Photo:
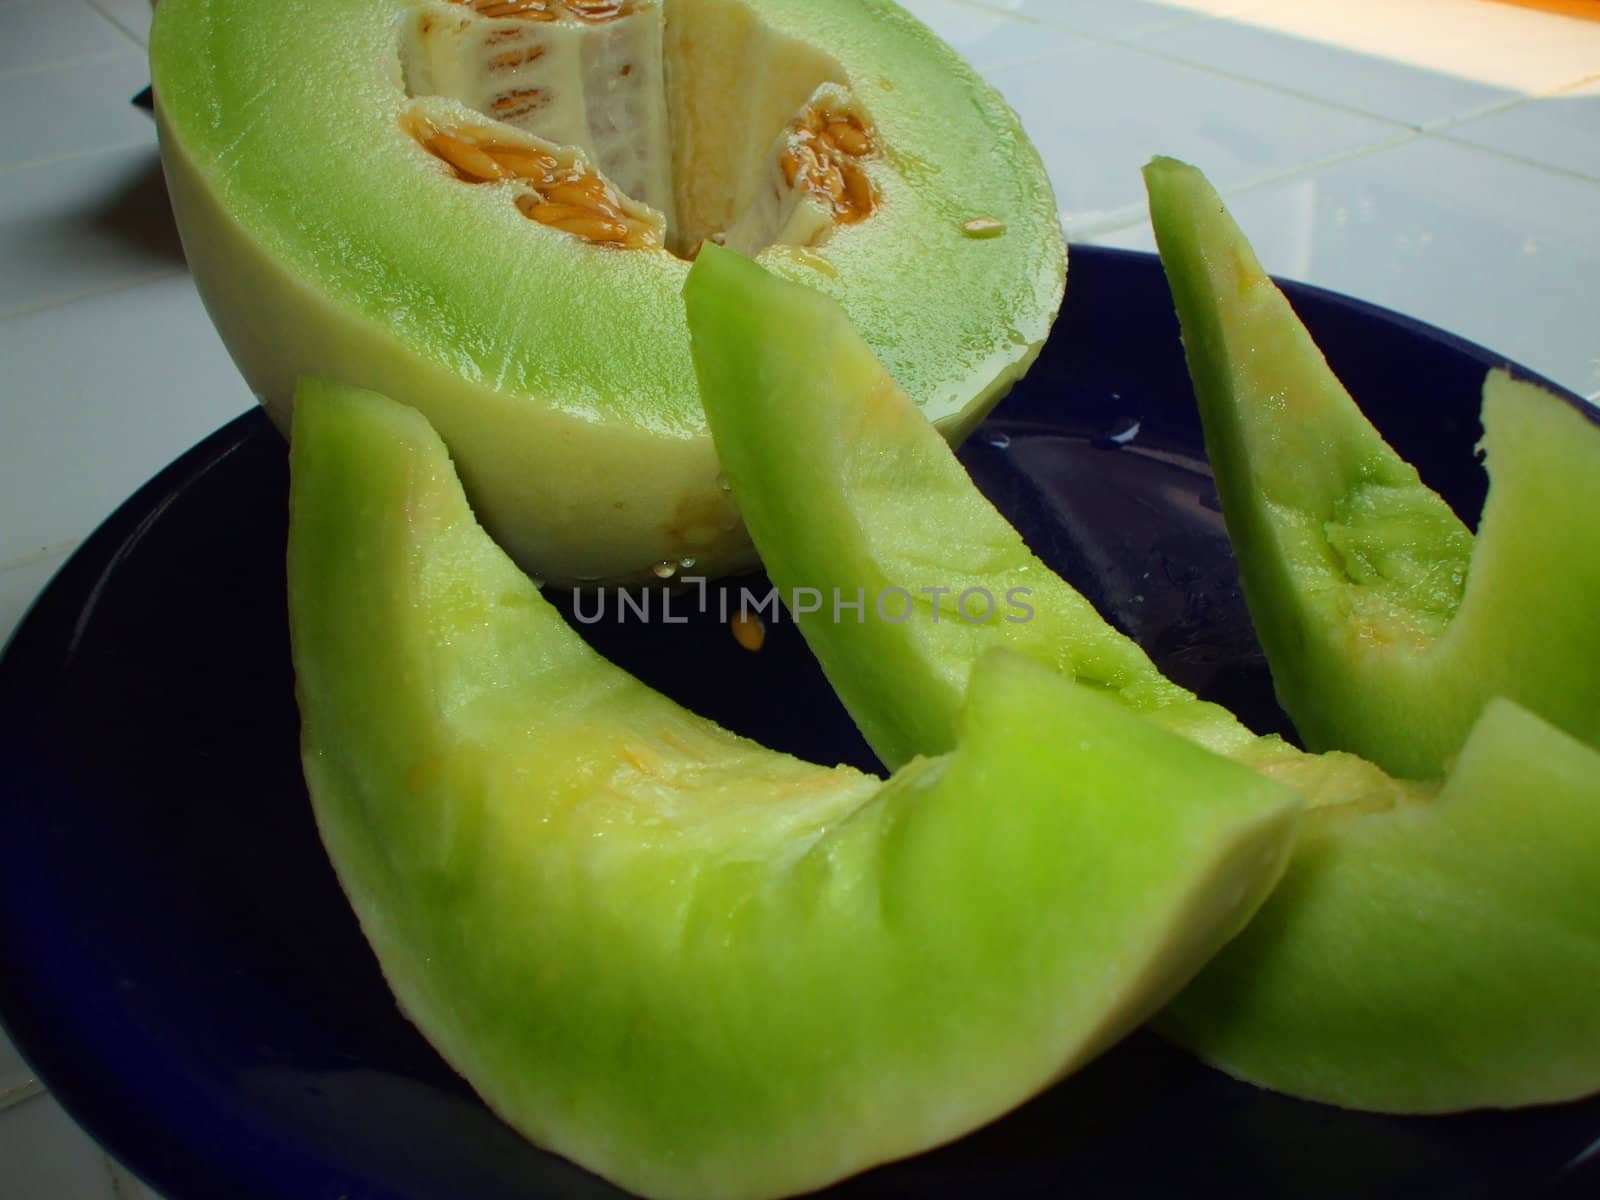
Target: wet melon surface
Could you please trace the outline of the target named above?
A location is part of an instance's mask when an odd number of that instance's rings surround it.
[[[697,1197],[786,1195],[937,1144],[1001,1114],[1109,1046],[1151,1014],[1248,920],[1286,864],[1301,806],[1291,790],[1192,746],[1016,656],[994,655],[979,668],[956,752],[912,763],[884,783],[852,769],[816,767],[734,736],[639,683],[592,651],[476,524],[439,439],[417,413],[369,393],[310,383],[301,392],[292,449],[289,596],[305,770],[321,835],[401,1007],[497,1112],[530,1138],[646,1195]]]
[[[1178,309],[1208,448],[1251,607],[1282,704],[1310,746],[1356,752],[1407,778],[1437,777],[1454,759],[1488,700],[1507,696],[1581,739],[1600,743],[1600,522],[1600,420],[1501,370],[1489,374],[1483,389],[1481,448],[1492,483],[1476,537],[1358,409],[1204,177],[1188,164],[1159,158],[1146,169],[1153,223]]]
[[[906,399],[832,302],[729,253],[709,251],[697,262],[686,291],[697,364],[717,445],[768,568],[787,596],[800,589],[867,600],[859,621],[821,608],[796,620],[859,728],[886,762],[901,762],[948,745],[976,660],[1001,645],[1099,691],[1147,719],[1299,790],[1311,811],[1287,874],[1257,917],[1174,1002],[1160,1025],[1216,1066],[1258,1085],[1330,1103],[1387,1112],[1434,1112],[1565,1101],[1600,1090],[1600,1008],[1600,753],[1512,702],[1498,699],[1475,717],[1458,760],[1429,780],[1403,780],[1348,752],[1306,753],[1275,737],[1257,738],[1227,711],[1169,682],[1135,642],[1104,621],[1084,597],[1041,563]],[[1541,481],[1525,468],[1500,474],[1490,508],[1516,512],[1540,494]],[[1594,679],[1595,661],[1582,658],[1547,684],[1558,699],[1571,677]],[[836,347],[825,370],[793,371],[818,341]],[[1559,398],[1533,392],[1556,422],[1573,416]],[[925,519],[918,508],[932,497],[940,519]],[[1425,704],[1413,719],[1426,730],[1431,714]],[[1486,588],[1526,582],[1514,572]],[[1124,764],[1137,756],[1107,747]]]
[[[698,397],[679,297],[689,258],[706,239],[726,241],[837,296],[925,413],[953,438],[964,434],[1035,357],[1061,299],[1066,259],[1053,197],[1038,157],[1002,99],[913,18],[883,0],[685,0],[607,5],[446,3],[433,0],[287,0],[269,5],[175,0],[160,5],[150,47],[164,163],[187,253],[210,313],[251,386],[286,429],[296,376],[310,371],[379,389],[423,410],[446,439],[489,530],[534,575],[563,581],[646,576],[654,563],[692,558],[712,572],[754,561],[736,511],[721,488]]]

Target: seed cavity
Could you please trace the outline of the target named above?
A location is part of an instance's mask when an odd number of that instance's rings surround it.
[[[438,120],[414,113],[406,121],[408,132],[425,149],[448,168],[457,180],[471,184],[511,184],[516,208],[533,221],[594,244],[624,249],[662,249],[664,237],[658,216],[629,200],[579,157],[569,152],[542,149],[530,140],[520,143],[486,128],[448,127]]]
[[[741,4],[720,0],[704,6],[655,0],[415,0],[399,26],[398,52],[405,91],[432,122],[415,137],[463,183],[512,183],[516,206],[530,219],[595,244],[630,249],[665,249],[689,259],[708,238],[751,256],[774,246],[819,247],[839,228],[865,222],[880,208],[878,158],[895,162],[838,64],[799,39],[756,25],[721,26]],[[728,111],[722,90],[745,87],[721,48],[723,34],[745,47],[737,57],[782,63],[774,83],[755,86],[749,111]],[[832,263],[808,264],[832,276]],[[702,24],[716,25],[717,35],[703,34]]]
[[[862,163],[876,151],[875,139],[863,116],[851,109],[825,101],[808,106],[789,127],[788,148],[779,159],[786,185],[825,201],[840,224],[856,224],[875,213],[878,201],[877,190],[866,174]]]
[[[635,6],[634,0],[450,0],[486,18],[554,22],[565,16],[596,24],[618,19],[629,14]]]

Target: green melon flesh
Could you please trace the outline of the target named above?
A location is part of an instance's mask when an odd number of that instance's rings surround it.
[[[707,416],[729,481],[769,573],[786,597],[810,587],[826,598],[817,612],[796,619],[831,683],[880,759],[891,766],[952,748],[970,671],[985,649],[1000,646],[1025,654],[1070,678],[1115,694],[1134,710],[1151,714],[1210,749],[1276,757],[1294,752],[1274,739],[1257,739],[1221,706],[1202,702],[1164,678],[1138,645],[1105,623],[1089,602],[1045,566],[975,487],[950,450],[884,369],[836,303],[808,288],[785,282],[732,252],[706,247],[690,275],[684,295]],[[981,597],[961,598],[976,588],[994,601],[986,620],[968,620],[986,607]],[[832,599],[864,605],[834,620]]]
[[[1445,784],[1402,781],[1350,753],[1304,754],[1274,739],[1256,739],[1228,714],[1165,681],[1147,658],[1029,552],[879,365],[834,303],[727,253],[703,254],[685,292],[709,421],[737,497],[776,585],[868,600],[861,620],[822,608],[796,619],[840,695],[880,755],[894,763],[950,745],[973,665],[988,648],[1003,645],[1104,691],[1138,713],[1299,789],[1312,810],[1286,879],[1252,923],[1169,1008],[1161,1027],[1226,1071],[1266,1087],[1365,1109],[1431,1111],[1558,1100],[1600,1089],[1600,769],[1599,755],[1506,702],[1489,710]],[[978,588],[1002,598],[1012,586],[1029,587],[1030,621],[965,623],[956,596],[922,600],[904,623],[883,620],[871,599],[889,589]],[[1132,745],[1107,748],[1115,765],[1139,761]],[[1496,487],[1514,490],[1520,477],[1499,476]]]
[[[1244,934],[1225,949],[1163,1015],[1160,1028],[1233,1074],[1308,1098],[1345,1106],[1408,1113],[1541,1104],[1579,1098],[1600,1089],[1600,754],[1507,701],[1495,698],[1485,707],[1441,793],[1430,803],[1352,817],[1335,807],[1310,813],[1286,879]]]
[[[412,110],[486,123],[487,92],[453,49],[417,50],[418,21],[428,13],[483,23],[462,5],[420,0],[164,0],[157,12],[150,47],[163,161],[186,251],[210,313],[251,387],[287,430],[296,378],[314,373],[381,390],[425,412],[447,441],[484,524],[527,570],[552,582],[647,577],[653,565],[692,557],[703,574],[750,565],[754,553],[725,492],[701,411],[679,295],[689,263],[665,250],[625,251],[591,244],[523,217],[509,184],[465,185],[400,128]],[[670,172],[670,244],[683,253],[746,216],[740,237],[790,236],[789,206],[757,192],[770,183],[775,138],[821,86],[840,85],[871,120],[879,150],[866,165],[881,200],[875,216],[821,231],[815,245],[769,245],[761,260],[836,295],[928,417],[959,439],[1035,358],[1060,303],[1066,263],[1057,210],[1041,162],[1006,103],[924,27],[887,0],[641,0],[626,26],[504,20],[466,36],[471,47],[497,32],[568,31],[533,64],[550,104],[516,120],[518,135],[567,142],[652,197]],[[961,227],[979,215],[1005,222],[1005,237],[976,240]],[[637,56],[651,69],[621,75]]]
[[[1016,656],[990,655],[977,669],[953,754],[913,762],[885,783],[847,768],[816,767],[759,747],[683,710],[592,652],[476,523],[443,444],[419,413],[372,394],[312,381],[301,387],[293,432],[289,598],[306,774],[320,831],[345,889],[403,1010],[500,1115],[533,1140],[647,1196],[709,1198],[789,1195],[949,1139],[1012,1108],[1146,1019],[1244,924],[1282,872],[1299,818],[1293,791],[1202,751]]]
[[[1533,385],[1491,373],[1483,397],[1484,450],[1492,481],[1477,540],[1360,412],[1200,171],[1171,159],[1157,159],[1145,169],[1153,223],[1176,303],[1211,460],[1252,617],[1269,661],[1278,697],[1308,745],[1355,752],[1404,777],[1437,776],[1455,756],[1489,697],[1507,696],[1584,740],[1600,743],[1600,521],[1600,423]]]

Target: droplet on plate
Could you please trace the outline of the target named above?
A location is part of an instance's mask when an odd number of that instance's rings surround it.
[[[670,579],[676,575],[679,569],[679,564],[675,562],[664,561],[655,565],[652,569],[654,574],[662,580]]]
[[[1142,423],[1139,419],[1128,417],[1117,421],[1093,439],[1093,443],[1096,447],[1104,449],[1122,448],[1134,442],[1141,431]]]
[[[1008,449],[1011,443],[1011,439],[1009,435],[1003,432],[994,432],[987,435],[986,439],[988,444],[995,449],[1003,450]]]

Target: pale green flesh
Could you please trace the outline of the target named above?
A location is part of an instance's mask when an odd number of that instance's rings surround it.
[[[1259,918],[1201,975],[1200,993],[1181,995],[1164,1027],[1219,1067],[1265,1087],[1369,1109],[1428,1111],[1566,1098],[1600,1088],[1595,1016],[1565,1021],[1578,1006],[1593,1006],[1600,930],[1600,757],[1509,704],[1496,708],[1445,784],[1403,781],[1348,753],[1304,754],[1275,740],[1255,739],[1226,712],[1188,697],[1032,556],[849,330],[837,307],[728,254],[705,254],[691,274],[686,297],[708,415],[729,478],[771,575],[780,588],[858,589],[982,586],[999,595],[1016,579],[1033,588],[1034,621],[966,626],[950,611],[935,625],[924,609],[903,626],[824,613],[799,617],[800,626],[868,740],[891,763],[947,744],[970,666],[988,645],[1006,645],[1070,675],[1098,680],[1129,707],[1301,790],[1311,809],[1311,835]],[[810,358],[809,346],[830,345],[828,359]],[[1501,474],[1496,485],[1509,492],[1522,484]]]
[[[172,0],[157,11],[151,53],[164,160],[187,250],[206,304],[251,386],[286,429],[295,378],[313,372],[384,390],[424,411],[447,439],[490,529],[527,569],[552,580],[646,577],[652,564],[692,555],[709,572],[750,565],[750,545],[716,488],[716,467],[700,408],[678,294],[688,265],[666,253],[596,247],[525,219],[498,187],[461,184],[398,127],[407,104],[398,52],[408,0],[276,0],[268,5]],[[1066,261],[1058,217],[1044,168],[1002,99],[924,28],[883,0],[667,0],[668,19],[721,21],[721,9],[749,11],[775,36],[798,38],[831,54],[874,121],[885,150],[874,170],[883,206],[873,219],[835,231],[822,248],[825,271],[780,246],[765,261],[837,295],[929,417],[959,438],[1033,361],[1060,304]],[[763,90],[793,85],[780,69],[753,69],[726,118],[771,107]],[[960,224],[975,215],[1000,218],[1011,232],[993,241],[967,238]],[[527,474],[559,481],[533,489]]]
[[[1600,623],[1593,618],[1600,593],[1600,425],[1554,397],[1496,371],[1484,385],[1484,447],[1493,482],[1476,539],[1361,414],[1201,173],[1185,164],[1159,158],[1146,169],[1152,219],[1178,309],[1212,464],[1254,623],[1271,666],[1278,697],[1309,746],[1355,752],[1401,776],[1426,779],[1444,772],[1489,697],[1507,696],[1584,740],[1600,742]]]
[[[475,523],[442,444],[419,414],[369,393],[311,382],[301,388],[292,447],[290,606],[306,772],[321,833],[352,903],[404,1010],[497,1111],[529,1137],[649,1196],[710,1198],[790,1194],[953,1137],[1014,1106],[1148,1017],[1242,926],[1283,871],[1300,809],[1292,791],[1194,747],[1016,656],[989,656],[976,672],[955,753],[910,765],[885,784],[845,768],[818,768],[760,748],[684,711],[593,654]]]
[[[721,462],[768,571],[787,597],[797,588],[816,588],[827,599],[821,611],[798,622],[836,691],[881,759],[892,766],[951,747],[971,665],[989,647],[1004,646],[1117,697],[1213,750],[1269,759],[1295,752],[1275,739],[1257,739],[1229,713],[1166,680],[1137,644],[1105,623],[1086,600],[1035,557],[1007,521],[981,496],[946,444],[899,390],[835,304],[813,291],[777,280],[748,259],[708,246],[692,271],[685,295],[705,406]],[[990,620],[970,624],[958,611],[962,592],[980,587],[996,600]],[[864,593],[864,612],[833,620],[832,596],[851,602]],[[912,595],[911,615],[899,594],[876,605],[893,588]],[[1006,601],[1013,588],[1032,616]],[[947,589],[936,599],[922,589]]]
[[[1331,1104],[1412,1113],[1558,1102],[1600,1091],[1600,776],[1600,754],[1502,699],[1486,706],[1442,792],[1432,803],[1354,818],[1328,808],[1310,814],[1284,881],[1252,924],[1222,952],[1164,1014],[1159,1027],[1236,1075]]]

